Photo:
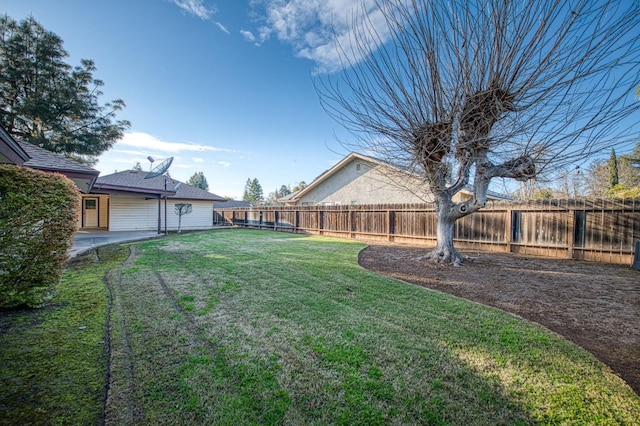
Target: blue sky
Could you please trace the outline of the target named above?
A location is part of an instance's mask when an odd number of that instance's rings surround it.
[[[334,32],[343,47],[348,45],[351,20],[357,0],[1,0],[0,11],[20,21],[30,14],[47,29],[61,36],[70,55],[66,62],[76,66],[82,58],[93,59],[97,67],[95,77],[104,81],[102,103],[121,97],[127,105],[117,118],[128,120],[133,124],[122,140],[100,158],[96,167],[103,175],[132,168],[139,161],[145,171],[150,169],[148,155],[158,160],[175,157],[169,174],[184,182],[196,172],[203,172],[209,183],[211,193],[241,199],[246,179],[257,178],[262,185],[265,196],[284,185],[294,186],[301,181],[310,182],[349,153],[339,142],[349,142],[353,137],[323,111],[313,86],[314,76],[338,70],[340,66],[333,38]],[[374,24],[382,22],[375,16],[374,0],[363,0]],[[634,144],[616,147],[618,155],[630,151]],[[388,36],[382,26],[377,29],[384,39]],[[494,190],[509,191],[513,188],[495,186]]]
[[[97,67],[95,77],[104,81],[102,103],[121,97],[127,105],[117,118],[131,120],[132,126],[123,139],[100,158],[96,167],[103,175],[132,168],[138,161],[146,171],[150,165],[147,155],[158,160],[174,156],[170,176],[185,181],[196,172],[203,171],[212,192],[224,196],[241,197],[247,178],[258,178],[266,195],[284,184],[293,186],[302,180],[308,183],[348,154],[339,142],[350,136],[322,110],[313,86],[314,75],[336,69],[338,65],[330,31],[332,24],[342,36],[346,34],[346,20],[357,2],[350,0],[26,0],[2,0],[0,11],[18,21],[30,14],[47,29],[61,36],[69,54],[68,63],[78,65],[81,58],[93,59]]]

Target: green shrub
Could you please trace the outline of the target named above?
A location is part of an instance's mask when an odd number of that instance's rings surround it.
[[[73,182],[64,176],[11,165],[0,165],[0,308],[7,308],[25,305],[31,307],[42,305],[47,295],[47,290],[53,285],[58,283],[68,257],[67,252],[77,225],[78,192]]]

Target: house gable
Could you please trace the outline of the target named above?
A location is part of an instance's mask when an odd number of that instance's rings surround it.
[[[342,205],[365,204],[407,204],[433,202],[433,197],[423,179],[419,176],[400,167],[357,153],[351,153],[336,165],[319,176],[307,187],[282,199],[288,205]],[[464,189],[453,198],[458,201],[471,196],[472,190]],[[507,199],[509,198],[488,190],[489,199]]]
[[[344,205],[394,203],[419,203],[433,201],[428,193],[420,190],[421,186],[416,178],[406,176],[407,174],[365,157],[357,154],[351,154],[347,159],[322,176],[321,182],[313,183],[297,196],[297,204],[308,205]],[[414,186],[411,190],[407,188],[407,183]],[[409,183],[407,179],[413,179]]]

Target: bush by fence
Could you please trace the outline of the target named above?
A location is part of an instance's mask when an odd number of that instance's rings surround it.
[[[52,285],[58,283],[67,259],[67,253],[77,221],[78,192],[73,182],[64,176],[11,165],[0,165],[0,308],[14,307],[22,305],[37,306],[43,302],[47,289]]]
[[[485,209],[457,221],[455,231],[456,246],[460,248],[508,252],[549,257],[581,259],[611,263],[632,265],[635,250],[634,241],[640,239],[640,199],[581,199],[577,200],[539,200],[523,202],[489,202]],[[273,229],[281,231],[302,232],[355,239],[384,241],[435,246],[436,232],[435,204],[403,205],[388,205],[260,207],[214,209],[214,225],[227,225]]]

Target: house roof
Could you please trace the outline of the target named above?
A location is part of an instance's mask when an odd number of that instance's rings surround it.
[[[44,149],[29,143],[15,140],[7,131],[0,126],[0,163],[8,163],[48,172],[53,172],[63,174],[73,181],[79,190],[86,193],[89,192],[95,180],[99,176],[99,171],[58,154]]]
[[[91,189],[95,181],[99,174],[99,171],[58,154],[26,142],[17,141],[20,146],[27,154],[31,158],[22,165],[32,168],[49,172],[61,173],[73,181],[80,191],[87,194]]]
[[[117,191],[161,195],[176,199],[218,201],[226,201],[226,199],[217,195],[193,186],[162,175],[150,178],[147,178],[150,172],[139,171],[135,170],[127,170],[121,172],[99,177],[94,185],[94,192],[113,191]]]
[[[229,201],[219,202],[215,202],[214,205],[215,208],[229,208],[248,207],[252,207],[254,206],[250,203],[246,201],[240,200],[227,200]]]
[[[0,163],[8,163],[18,165],[22,165],[29,160],[29,156],[27,154],[6,130],[0,126]]]
[[[58,154],[29,143],[17,141],[21,148],[27,153],[30,158],[24,165],[35,169],[57,172],[68,172],[86,174],[98,176],[99,171]]]
[[[296,202],[303,196],[315,188],[323,182],[339,171],[347,164],[356,159],[380,165],[386,167],[390,167],[408,174],[414,174],[404,169],[400,166],[372,157],[361,154],[360,153],[352,152],[331,168],[325,171],[304,188],[300,190],[279,199],[282,202]],[[492,198],[507,200],[511,198],[503,194],[488,190],[487,195]],[[472,193],[473,189],[470,184],[461,191],[465,192]]]
[[[298,194],[303,190],[301,189],[279,198],[278,197],[278,201],[283,202],[287,202],[294,199],[297,199]]]

